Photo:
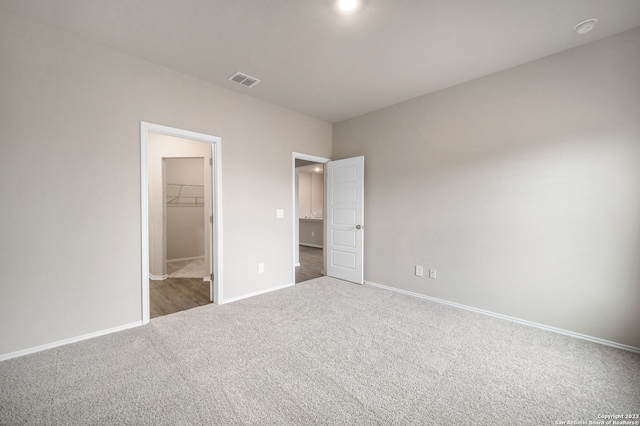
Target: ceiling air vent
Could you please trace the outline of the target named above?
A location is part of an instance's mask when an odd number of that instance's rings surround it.
[[[239,72],[234,73],[230,78],[229,76],[229,80],[237,83],[247,87],[252,87],[259,83],[261,80]]]

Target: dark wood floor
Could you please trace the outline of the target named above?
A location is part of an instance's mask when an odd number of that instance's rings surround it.
[[[201,280],[203,278],[170,278],[160,281],[150,281],[150,317],[153,318],[193,308],[211,303],[209,299],[209,282]]]
[[[296,283],[299,283],[323,276],[323,249],[304,246],[300,245],[300,266],[296,267]]]
[[[150,318],[166,315],[204,305],[211,303],[209,299],[209,282],[204,281],[200,278],[170,278],[160,281],[150,281]],[[323,276],[323,250],[305,246],[300,246],[300,266],[296,268],[296,283],[306,281]]]

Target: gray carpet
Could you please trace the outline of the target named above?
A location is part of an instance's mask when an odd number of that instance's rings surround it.
[[[319,278],[286,289],[222,306],[210,305],[152,320],[148,325],[0,363],[0,425],[306,425],[310,424],[425,425],[553,425],[557,422],[597,421],[599,415],[640,413],[640,355],[375,288],[359,286],[328,278]]]

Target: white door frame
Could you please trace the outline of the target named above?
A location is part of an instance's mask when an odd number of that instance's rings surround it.
[[[292,255],[292,284],[296,283],[295,275],[296,259],[295,255],[297,246],[299,243],[299,238],[296,238],[296,222],[298,221],[297,212],[297,205],[298,195],[296,189],[296,167],[295,163],[296,159],[310,161],[324,164],[332,160],[330,158],[294,152],[292,154],[292,193],[293,197],[292,204],[292,248],[293,248]],[[323,270],[326,270],[325,266],[326,256],[323,256]],[[326,235],[323,236],[323,241],[326,241]],[[323,232],[325,232],[326,227],[323,227]],[[326,184],[322,186],[326,188]]]
[[[202,142],[211,144],[211,154],[213,170],[210,175],[211,183],[211,211],[214,218],[213,225],[213,231],[214,237],[211,242],[211,247],[213,251],[213,263],[211,271],[215,278],[213,282],[213,302],[218,304],[222,300],[223,294],[222,218],[221,175],[221,138],[214,136],[166,126],[141,121],[141,231],[142,279],[141,283],[142,289],[142,300],[141,313],[143,324],[150,322],[149,280],[149,243],[148,166],[148,133],[154,133]]]

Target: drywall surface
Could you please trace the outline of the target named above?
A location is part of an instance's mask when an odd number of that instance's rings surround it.
[[[0,355],[140,322],[142,318],[141,283],[141,254],[140,121],[145,121],[218,136],[222,139],[222,178],[224,298],[238,297],[292,282],[292,211],[291,153],[295,151],[326,157],[331,155],[332,125],[81,39],[67,33],[3,12],[0,16],[0,195],[4,203],[0,213]],[[265,273],[257,275],[256,264],[265,263]],[[285,219],[276,219],[277,208],[285,209]]]
[[[324,218],[324,175],[317,173],[311,173],[311,182],[310,186],[311,194],[311,213],[312,217],[317,218]]]
[[[166,226],[167,242],[167,260],[175,260],[197,257],[205,257],[205,246],[209,248],[210,219],[211,213],[209,196],[210,192],[209,155],[205,162],[204,158],[168,158],[164,160],[165,168],[165,203],[167,222]],[[203,278],[211,273],[206,270]]]
[[[181,221],[175,214],[192,216],[189,221],[193,226],[202,228],[202,232],[197,232],[203,239],[201,250],[206,259],[210,259],[210,243],[209,232],[204,231],[205,216],[210,216],[210,186],[209,161],[211,157],[211,144],[197,141],[184,139],[160,134],[150,133],[148,137],[147,157],[148,161],[149,243],[149,273],[156,277],[161,277],[167,274],[167,260],[183,257],[189,257],[184,252],[177,254],[174,250],[190,246],[191,238],[180,239],[175,237],[177,221]],[[176,173],[170,171],[165,161],[188,158],[201,163],[189,172],[180,173],[190,182],[198,182],[204,186],[203,193],[205,198],[202,204],[208,208],[198,208],[201,218],[194,217],[198,212],[193,212],[194,208],[184,207],[167,207],[165,201],[167,190],[163,183],[174,183],[181,179],[174,179]],[[206,275],[210,274],[209,262],[205,262],[207,268]],[[190,176],[195,171],[198,176]],[[169,238],[172,233],[174,239]]]
[[[315,173],[299,172],[296,169],[296,176],[298,176],[298,218],[322,218],[324,209],[324,175],[320,173]]]
[[[311,187],[311,173],[298,172],[296,169],[296,175],[298,179],[298,212],[297,214],[298,218],[303,217],[301,218],[308,217],[311,213],[311,198],[312,194]]]
[[[365,174],[365,280],[640,348],[640,28],[631,31],[334,125],[334,159],[364,155],[367,163]],[[437,269],[437,279],[414,276],[415,264]]]

